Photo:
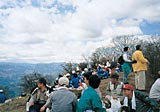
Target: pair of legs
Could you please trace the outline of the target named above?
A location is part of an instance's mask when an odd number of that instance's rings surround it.
[[[145,86],[146,84],[146,80],[145,71],[138,71],[140,72],[136,72],[135,75],[135,85],[136,89],[141,90],[146,90]]]
[[[40,108],[45,104],[42,105],[42,104],[37,105],[39,104],[37,104],[30,106],[29,111],[30,112],[40,112]],[[46,111],[47,110],[43,111],[46,112]]]
[[[123,75],[123,81],[124,83],[128,82],[128,76],[130,72],[131,74],[131,67],[130,63],[123,62],[125,63],[122,65]]]

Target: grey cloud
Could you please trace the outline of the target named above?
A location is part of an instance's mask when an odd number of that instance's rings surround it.
[[[37,37],[33,38],[35,37],[28,39],[24,42],[21,44],[41,44],[45,42],[45,39],[39,38],[35,38]]]

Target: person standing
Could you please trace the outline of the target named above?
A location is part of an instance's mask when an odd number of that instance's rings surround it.
[[[123,58],[124,62],[122,66],[123,76],[123,82],[126,83],[128,82],[128,76],[132,69],[132,65],[131,64],[132,60],[131,59],[131,55],[129,54],[130,50],[129,47],[124,47],[124,49]]]
[[[146,89],[145,84],[146,86],[146,79],[145,72],[147,69],[147,64],[150,62],[143,56],[142,49],[141,45],[137,45],[136,47],[136,51],[132,54],[132,60],[136,60],[137,62],[138,63],[134,63],[132,64],[133,70],[133,71],[135,74],[135,86],[137,90],[140,90],[145,91]]]

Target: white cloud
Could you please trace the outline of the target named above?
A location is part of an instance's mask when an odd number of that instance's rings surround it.
[[[126,35],[132,35],[143,34],[140,28],[140,25],[143,20],[146,20],[150,22],[160,22],[160,2],[157,0],[151,1],[153,0],[123,0],[119,1],[115,0],[110,1],[108,0],[60,0],[56,1],[46,0],[38,1],[29,0],[21,1],[23,2],[8,0],[0,1],[0,27],[0,45],[1,49],[0,54],[0,61],[5,61],[36,62],[42,62],[65,61],[82,61],[82,55],[89,55],[98,47],[105,46],[109,45],[112,36],[128,34]],[[67,6],[71,8],[66,9],[63,7],[67,7]]]

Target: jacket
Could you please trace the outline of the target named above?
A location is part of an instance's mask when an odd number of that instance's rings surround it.
[[[138,50],[134,52],[132,56],[132,60],[136,60],[138,62],[133,64],[132,63],[133,71],[136,72],[143,71],[147,70],[147,66],[148,60],[143,56],[142,51]]]
[[[96,91],[90,86],[88,86],[88,87],[84,92],[82,96],[81,96],[79,101],[77,105],[76,112],[85,112],[87,110],[94,110],[96,112],[106,112],[105,107],[104,109],[100,98]]]
[[[132,109],[131,105],[129,106],[122,106],[121,111],[121,112],[125,110],[128,112],[159,112],[158,103],[159,102],[157,102],[153,99],[148,97],[148,95],[144,93],[139,91],[135,91],[135,96],[136,106],[136,110]]]

